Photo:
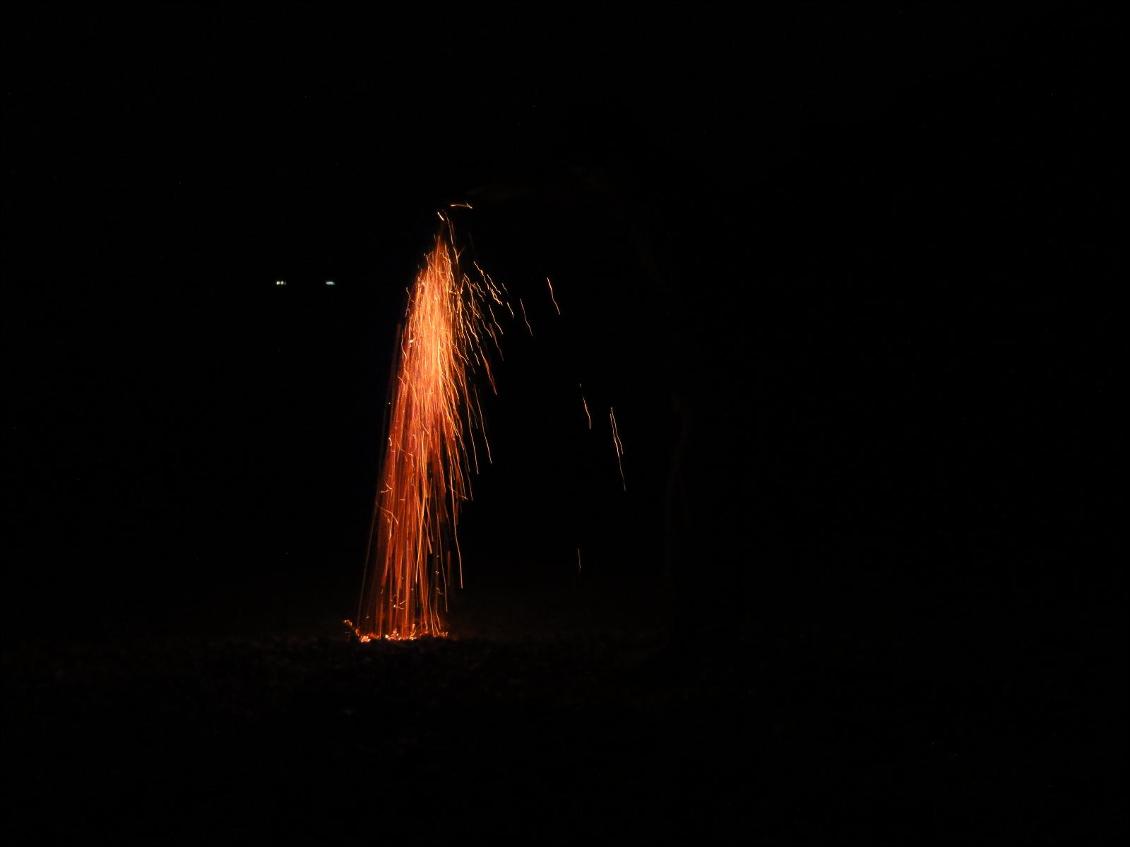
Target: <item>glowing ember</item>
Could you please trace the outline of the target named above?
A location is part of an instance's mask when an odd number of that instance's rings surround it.
[[[462,559],[458,541],[458,514],[461,503],[471,498],[470,473],[478,468],[476,433],[483,433],[482,409],[471,378],[480,368],[494,389],[494,380],[483,345],[487,336],[498,350],[501,331],[492,304],[512,313],[503,289],[476,265],[477,278],[462,273],[450,223],[441,215],[445,224],[410,290],[405,320],[399,330],[399,355],[391,391],[387,443],[376,499],[358,615],[352,629],[362,642],[376,638],[399,639],[446,635],[444,616],[452,573],[452,548],[462,586]]]

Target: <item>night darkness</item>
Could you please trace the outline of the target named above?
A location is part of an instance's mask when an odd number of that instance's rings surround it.
[[[747,19],[601,19],[564,7],[527,19],[340,16],[306,5],[252,17],[176,5],[130,17],[92,12],[4,23],[4,336],[7,343],[3,626],[5,843],[266,839],[569,842],[1101,843],[1125,836],[1126,583],[1112,556],[1112,291],[1122,263],[1112,97],[1113,22],[1082,4],[1047,3],[999,14],[905,7],[866,12],[813,4]],[[471,256],[525,302],[534,333],[509,321],[484,413],[493,454],[461,519],[466,589],[452,598],[452,639],[360,645],[349,639],[376,485],[395,333],[409,285],[449,203],[465,203],[453,216]],[[625,447],[623,490],[607,418],[613,406]]]

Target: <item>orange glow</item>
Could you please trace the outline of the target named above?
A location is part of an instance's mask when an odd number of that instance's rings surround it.
[[[458,517],[461,504],[471,498],[470,471],[479,469],[477,439],[481,437],[489,462],[489,446],[484,438],[482,409],[471,377],[481,369],[494,389],[494,379],[484,348],[487,336],[497,348],[502,331],[491,303],[511,311],[503,288],[476,266],[477,278],[462,273],[450,223],[441,215],[444,224],[409,292],[406,315],[399,331],[399,349],[389,403],[388,436],[375,503],[358,616],[350,626],[361,641],[446,635],[445,618],[454,557],[458,582],[462,586],[462,558],[458,540]]]

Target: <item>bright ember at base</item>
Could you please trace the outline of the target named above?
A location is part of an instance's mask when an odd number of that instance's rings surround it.
[[[356,623],[347,622],[361,641],[446,636],[444,617],[452,575],[452,550],[462,586],[462,559],[458,541],[458,513],[462,501],[471,499],[470,473],[479,468],[475,434],[484,432],[482,410],[471,376],[481,368],[494,388],[489,362],[483,348],[488,335],[497,348],[502,330],[491,304],[508,309],[503,289],[479,268],[475,279],[462,272],[450,222],[441,215],[444,224],[410,290],[405,320],[399,330],[399,351],[390,392],[387,444],[375,504]]]

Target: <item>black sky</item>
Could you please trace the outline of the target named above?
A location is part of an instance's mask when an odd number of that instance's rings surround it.
[[[423,16],[413,22],[329,15],[307,6],[254,16],[172,5],[137,17],[96,12],[13,22],[7,32],[5,223],[10,387],[12,621],[68,630],[147,626],[153,619],[276,620],[295,595],[319,621],[349,610],[371,501],[391,340],[408,282],[445,203],[472,201],[461,227],[482,262],[535,311],[536,339],[509,338],[501,396],[489,406],[498,464],[485,475],[466,522],[474,575],[481,585],[569,584],[580,545],[593,578],[671,589],[710,616],[874,616],[955,603],[976,613],[1029,603],[1079,615],[1123,584],[1087,548],[1102,536],[1099,439],[1112,371],[1102,349],[1113,315],[1103,304],[1115,267],[1104,18],[1076,5],[1048,4],[1017,13],[967,13],[906,7],[869,12],[805,6],[737,21],[664,17],[613,22],[566,10],[520,23]],[[627,449],[628,496],[620,492],[608,435],[581,431],[576,383],[600,414],[615,405]],[[540,286],[553,276],[566,313],[555,322]]]

